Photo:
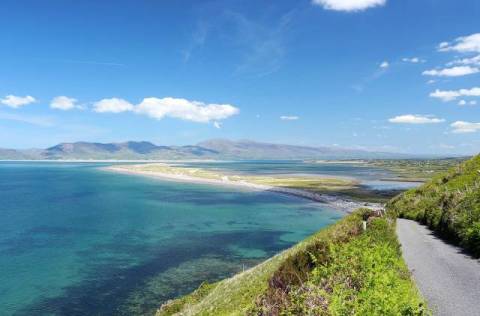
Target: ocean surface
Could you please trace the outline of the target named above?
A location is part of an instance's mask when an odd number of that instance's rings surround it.
[[[142,315],[152,313],[163,301],[186,293],[197,287],[203,281],[214,281],[231,275],[255,264],[291,245],[323,227],[336,221],[345,215],[322,205],[298,198],[266,192],[258,192],[213,186],[162,181],[145,177],[112,173],[100,169],[104,164],[84,163],[15,163],[1,162],[0,170],[0,315]],[[241,165],[222,164],[223,168],[243,168],[250,172],[268,172],[285,166],[267,167],[258,162]],[[307,172],[301,168],[289,165],[288,170],[297,173]]]

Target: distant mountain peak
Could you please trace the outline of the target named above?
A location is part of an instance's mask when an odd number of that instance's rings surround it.
[[[160,146],[148,141],[129,141],[116,143],[80,142],[66,142],[41,150],[31,150],[27,151],[15,150],[0,150],[0,159],[95,159],[99,160],[112,159],[122,160],[183,159],[268,159],[272,160],[307,159],[347,159],[394,158],[403,156],[398,154],[382,153],[336,147],[313,147],[297,145],[291,145],[260,142],[246,139],[234,140],[218,138],[207,140],[196,145],[178,146]]]

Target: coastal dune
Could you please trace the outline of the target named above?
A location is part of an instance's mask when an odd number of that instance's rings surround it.
[[[239,180],[232,179],[231,176],[209,173],[208,177],[202,176],[196,176],[187,172],[188,168],[171,167],[165,164],[140,164],[138,165],[120,165],[105,167],[104,170],[120,173],[158,178],[162,180],[225,186],[241,188],[259,191],[267,191],[307,199],[316,202],[323,203],[331,207],[348,213],[352,212],[360,207],[368,207],[372,209],[382,209],[383,205],[379,203],[360,202],[346,199],[338,196],[318,193],[302,189],[290,188],[286,187],[261,184],[250,182],[243,179]],[[159,166],[160,171],[154,169],[155,166]]]

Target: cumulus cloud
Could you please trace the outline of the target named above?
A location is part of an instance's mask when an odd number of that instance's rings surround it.
[[[365,10],[366,9],[384,5],[386,2],[386,0],[312,0],[313,4],[322,6],[324,8],[329,10],[342,11],[352,12]]]
[[[454,66],[456,67],[441,69],[434,69],[425,71],[421,74],[430,76],[449,77],[455,77],[468,75],[473,74],[480,72],[480,69],[476,68],[477,67],[465,66]]]
[[[390,66],[388,61],[385,61],[380,64],[380,68],[385,69],[389,67]]]
[[[99,101],[94,103],[93,106],[95,112],[104,113],[119,113],[129,111],[131,111],[135,108],[132,104],[125,100],[118,98],[112,98],[108,99],[103,99]]]
[[[480,66],[480,55],[477,55],[477,56],[466,58],[458,59],[448,63],[447,66],[458,65],[475,65]]]
[[[75,98],[71,98],[66,96],[58,96],[54,98],[53,98],[50,104],[50,107],[54,109],[64,110],[70,110],[75,108],[77,100]]]
[[[475,87],[471,89],[449,90],[440,90],[438,89],[431,93],[430,92],[430,97],[437,98],[445,102],[452,101],[457,99],[461,97],[476,97],[480,96],[480,87]]]
[[[239,113],[239,109],[229,104],[207,104],[197,101],[190,101],[185,99],[168,97],[160,99],[158,98],[153,97],[149,98],[146,98],[139,104],[135,107],[134,111],[137,113],[146,115],[159,120],[168,117],[176,118],[189,121],[206,123],[206,122],[222,120]]]
[[[7,95],[4,99],[0,99],[0,103],[4,105],[8,106],[12,108],[17,108],[36,102],[35,98],[29,95],[23,97],[19,96],[11,95]]]
[[[476,123],[463,121],[457,121],[449,125],[453,128],[452,132],[455,133],[474,133],[478,131],[480,131],[480,123]]]
[[[388,120],[390,123],[405,124],[428,124],[441,123],[445,121],[444,119],[437,118],[433,116],[429,115],[423,115],[405,114],[407,115],[402,115],[391,118]]]
[[[469,105],[476,105],[477,103],[477,101],[476,100],[472,100],[467,102],[467,101],[462,99],[462,101],[461,99],[458,103],[458,105],[462,106]]]
[[[443,42],[438,45],[438,50],[444,52],[449,51],[453,51],[463,53],[475,52],[480,53],[480,33],[476,33],[468,36],[459,37],[452,42]]]
[[[286,121],[299,120],[299,117],[297,116],[290,116],[284,115],[286,116],[280,116],[280,119]]]
[[[190,121],[204,123],[212,122],[216,128],[220,128],[221,124],[219,121],[239,113],[239,109],[229,104],[206,104],[202,102],[170,97],[162,98],[151,97],[145,98],[138,105],[134,105],[123,99],[118,98],[104,99],[94,103],[94,111],[101,113],[111,113],[132,112],[150,117],[159,120],[168,117]]]
[[[415,63],[422,63],[426,61],[424,60],[423,60],[417,57],[412,57],[414,58],[402,58],[403,63],[404,62]]]

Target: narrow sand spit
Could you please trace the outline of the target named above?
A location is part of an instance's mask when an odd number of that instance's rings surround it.
[[[227,186],[259,191],[266,191],[278,193],[302,198],[317,202],[323,203],[333,208],[349,213],[361,207],[366,207],[374,209],[382,209],[384,205],[377,203],[370,203],[354,201],[341,198],[337,196],[310,192],[305,190],[288,188],[271,186],[252,183],[245,181],[233,181],[228,178],[228,176],[225,176],[220,179],[210,179],[191,176],[180,174],[173,174],[154,171],[136,170],[119,166],[109,166],[102,169],[120,173],[152,177],[170,181],[205,184]]]

